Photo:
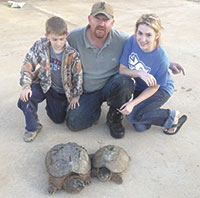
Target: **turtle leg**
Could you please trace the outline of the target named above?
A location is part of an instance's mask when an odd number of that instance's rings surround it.
[[[87,185],[91,184],[91,177],[88,177],[85,181],[85,185]]]
[[[91,184],[91,171],[90,171],[86,174],[79,174],[80,178],[84,181],[84,184],[87,185]]]
[[[122,184],[123,182],[122,178],[120,174],[113,173],[111,177],[111,181],[115,182],[117,184]]]
[[[57,190],[57,188],[51,183],[50,182],[48,189],[48,193],[51,194],[55,193]]]
[[[49,185],[48,190],[49,194],[52,194],[56,192],[56,191],[61,189],[62,187],[63,182],[65,178],[65,176],[63,177],[57,178],[50,175],[49,174],[48,181]]]
[[[65,180],[63,184],[63,189],[72,194],[76,194],[80,192],[85,186],[85,184],[83,180],[81,179],[79,175],[71,175],[69,176],[65,179]]]
[[[92,168],[91,173],[91,177],[97,177],[97,169],[96,168]]]
[[[89,157],[91,161],[92,161],[92,160],[94,156],[94,154],[89,154]]]

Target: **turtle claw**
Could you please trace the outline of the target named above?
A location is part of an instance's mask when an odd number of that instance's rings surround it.
[[[111,181],[115,182],[117,184],[122,184],[123,182],[123,181],[121,176],[117,174],[113,174],[111,178]]]
[[[57,189],[53,184],[49,184],[48,191],[49,194],[54,194],[57,190]]]
[[[86,179],[85,184],[86,185],[92,184],[91,183],[91,178],[90,177]]]
[[[97,175],[97,169],[96,168],[92,168],[91,173],[91,177],[96,177]]]

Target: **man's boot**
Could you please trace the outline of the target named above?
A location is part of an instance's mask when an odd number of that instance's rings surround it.
[[[106,122],[110,130],[110,133],[113,138],[117,138],[118,139],[124,137],[125,133],[125,130],[122,124],[123,116],[120,112],[115,109],[111,107],[110,108],[107,114],[107,118]]]

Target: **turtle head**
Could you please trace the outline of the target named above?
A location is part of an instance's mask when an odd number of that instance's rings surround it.
[[[100,181],[105,182],[109,181],[111,177],[111,173],[112,174],[110,170],[105,167],[101,167],[101,169],[100,167],[97,173],[97,176]]]
[[[78,193],[85,187],[85,183],[84,182],[78,175],[73,175],[75,176],[72,176],[66,180],[63,186],[64,189],[68,192],[74,194]]]
[[[78,178],[74,178],[70,180],[69,185],[71,188],[75,189],[75,190],[80,192],[84,187],[85,185],[82,179]]]

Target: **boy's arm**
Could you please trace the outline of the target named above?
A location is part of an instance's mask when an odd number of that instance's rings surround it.
[[[21,76],[20,81],[20,86],[21,84],[23,91],[24,89],[28,89],[32,88],[30,86],[34,77],[34,72],[39,61],[40,60],[39,51],[40,42],[38,41],[36,41],[32,47],[31,47],[29,51],[26,55],[25,59],[21,68],[21,73],[20,71]]]
[[[71,97],[75,97],[80,96],[83,92],[82,84],[83,82],[83,78],[82,65],[80,59],[79,53],[77,52],[76,52],[71,56],[73,56],[71,64],[72,64],[72,88],[73,96]]]

